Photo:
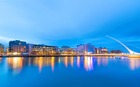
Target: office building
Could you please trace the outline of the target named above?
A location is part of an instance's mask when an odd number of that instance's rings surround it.
[[[0,44],[0,55],[4,55],[4,45]]]
[[[9,44],[9,52],[12,53],[16,52],[19,53],[23,53],[27,51],[27,46],[26,42],[18,40],[14,40],[16,41],[10,41]]]
[[[83,53],[90,54],[94,54],[95,52],[95,47],[90,43],[86,43],[88,44],[83,44],[77,45],[77,53],[80,53],[85,54]]]
[[[33,50],[30,51],[32,55],[47,55],[56,54],[57,53],[57,49],[59,49],[55,46],[51,46],[43,45],[33,45],[31,49]]]

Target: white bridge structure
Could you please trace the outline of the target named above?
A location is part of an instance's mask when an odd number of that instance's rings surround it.
[[[130,54],[140,55],[140,53],[133,51],[125,45],[125,44],[118,40],[110,36],[105,36],[119,43],[124,47],[125,47]]]

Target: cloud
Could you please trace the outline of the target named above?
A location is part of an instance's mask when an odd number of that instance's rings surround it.
[[[10,40],[14,40],[14,38],[4,37],[5,36],[0,36],[0,41],[5,42],[9,42]]]
[[[9,1],[11,0],[5,0],[7,1],[2,0],[1,2],[0,0],[0,12],[1,10],[0,19],[0,29],[1,31],[0,42],[6,42],[6,43],[11,40],[17,39],[24,40],[31,43],[39,43],[60,45],[67,45],[85,43],[89,42],[93,43],[98,46],[105,45],[106,47],[106,44],[112,46],[109,43],[108,39],[102,38],[106,35],[110,35],[120,40],[122,39],[126,40],[125,38],[129,37],[128,40],[133,36],[132,40],[137,40],[140,36],[139,31],[140,33],[140,4],[139,6],[140,0],[104,0],[106,1],[100,0],[46,0],[15,0]],[[112,43],[114,43],[113,40]],[[95,39],[98,38],[100,39]]]

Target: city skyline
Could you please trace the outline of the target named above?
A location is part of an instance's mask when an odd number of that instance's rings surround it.
[[[140,33],[140,0],[0,0],[0,78],[0,87],[140,87]]]
[[[23,0],[19,1],[15,0],[11,1],[7,0],[8,1],[0,1],[0,8],[1,12],[0,17],[1,18],[0,23],[1,34],[0,37],[0,42],[8,46],[7,42],[11,40],[23,40],[28,42],[31,43],[41,44],[42,43],[50,45],[56,45],[60,46],[67,45],[73,47],[79,44],[91,43],[98,47],[103,46],[104,46],[110,49],[114,49],[119,48],[124,51],[126,50],[119,44],[105,37],[107,35],[113,36],[123,42],[127,45],[132,49],[139,52],[140,48],[138,48],[140,45],[139,46],[140,41],[139,37],[140,28],[139,30],[140,24],[140,7],[139,5],[140,1],[138,0],[132,0],[134,1],[128,0],[113,0],[115,1],[108,0],[106,1],[86,0],[81,1],[77,0],[69,0],[65,1],[61,0],[57,1],[56,0],[46,1],[42,0],[42,1],[33,0],[27,1],[29,0]],[[110,45],[111,43],[113,47]]]
[[[9,48],[9,42],[11,42],[11,41],[23,41],[23,42],[26,42],[27,44],[34,44],[35,45],[57,46],[59,48],[63,47],[63,46],[67,46],[71,48],[77,48],[78,45],[82,45],[83,44],[84,45],[84,44],[91,44],[97,48],[101,48],[101,47],[104,47],[107,48],[108,50],[111,51],[111,50],[120,50],[123,51],[124,53],[129,53],[129,51],[123,45],[117,42],[118,44],[121,48],[118,49],[118,48],[116,48],[114,47],[114,48],[112,47],[112,49],[104,45],[104,43],[102,43],[102,45],[99,46],[96,46],[95,44],[92,43],[92,42],[87,42],[87,43],[79,43],[79,44],[75,44],[75,46],[70,46],[69,44],[63,45],[62,46],[59,45],[45,44],[44,43],[30,43],[24,40],[16,40],[16,39],[14,39],[8,42],[8,40],[6,44],[8,45],[2,44],[1,42],[0,44],[4,45],[4,49]],[[114,41],[113,45],[116,42]],[[108,36],[105,37],[108,38]],[[140,52],[136,50],[137,52]],[[113,38],[112,36],[111,38]],[[114,38],[115,39],[115,38]],[[121,43],[122,43],[122,42]],[[115,46],[115,45],[114,45]],[[128,45],[129,46],[129,45]],[[131,46],[131,45],[130,45]],[[128,48],[129,48],[129,47]]]
[[[77,56],[90,55],[99,56],[97,55],[107,56],[111,56],[111,57],[115,55],[125,56],[129,56],[127,54],[135,54],[135,53],[130,52],[126,54],[126,53],[119,49],[113,49],[109,50],[109,49],[103,46],[101,47],[96,47],[92,44],[91,43],[81,44],[78,45],[74,48],[67,46],[63,46],[61,47],[49,45],[41,44],[36,44],[32,43],[32,44],[25,41],[17,40],[12,40],[14,41],[9,41],[9,43],[8,47],[3,46],[5,45],[0,44],[0,55],[1,57],[5,56],[9,57],[14,56],[18,56],[23,57],[21,56],[31,57],[38,56],[42,57],[43,55],[43,57],[48,56]],[[129,51],[128,49],[130,48],[125,48]]]

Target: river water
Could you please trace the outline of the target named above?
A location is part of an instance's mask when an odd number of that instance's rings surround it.
[[[8,58],[4,57],[6,58],[0,58],[0,87],[140,87],[140,59],[136,59],[132,58],[131,59],[127,58],[122,59],[108,58],[104,58],[84,57],[36,57],[32,58],[14,57]]]

